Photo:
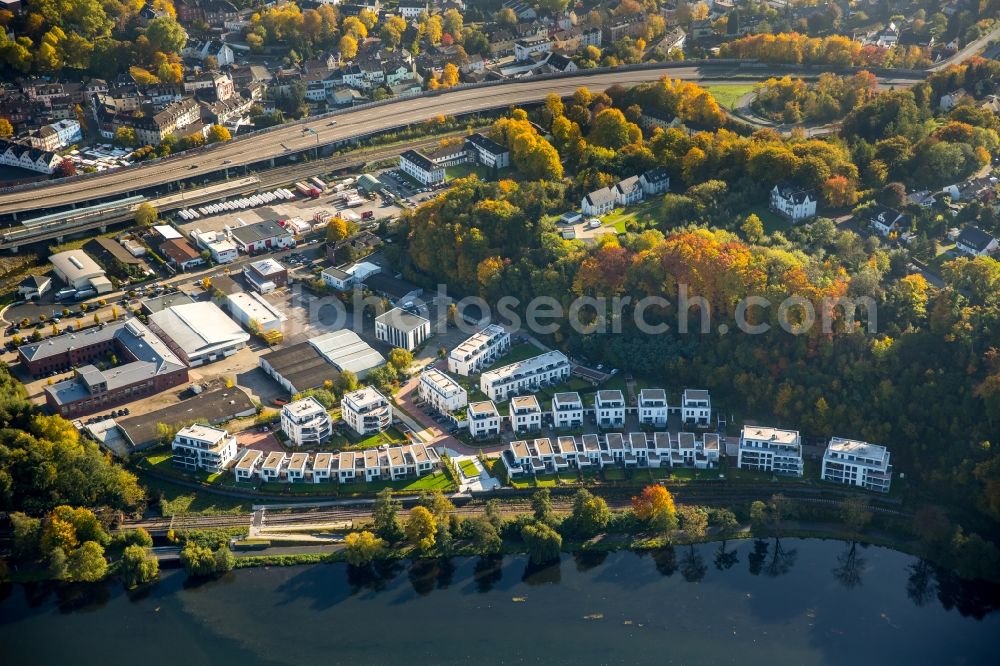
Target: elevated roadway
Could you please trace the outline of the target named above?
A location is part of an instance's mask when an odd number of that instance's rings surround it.
[[[465,114],[540,101],[551,92],[566,96],[582,85],[600,91],[614,84],[631,85],[665,76],[688,80],[713,80],[720,83],[759,80],[786,73],[796,73],[803,76],[818,75],[821,70],[727,62],[703,63],[695,65],[668,63],[637,69],[622,69],[569,76],[545,77],[461,88],[419,97],[405,98],[296,122],[238,138],[233,141],[114,171],[0,193],[0,217],[21,219],[30,211],[63,207],[119,196],[124,196],[221,172],[268,162],[274,159],[324,146],[346,143],[371,134],[426,121],[435,117]],[[923,75],[916,73],[895,73],[879,79],[885,85],[910,86]]]

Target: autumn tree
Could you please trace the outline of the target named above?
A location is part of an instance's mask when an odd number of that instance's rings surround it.
[[[843,176],[838,175],[830,177],[823,182],[822,189],[822,194],[827,205],[836,208],[851,206],[857,203],[858,195],[856,189],[855,183]]]
[[[145,36],[156,50],[166,53],[180,53],[187,41],[187,34],[183,27],[175,20],[167,16],[161,16],[150,21],[146,28]]]
[[[412,509],[406,521],[404,529],[407,540],[416,550],[425,553],[430,552],[435,546],[438,529],[437,522],[434,516],[426,507],[417,506]]]
[[[345,34],[340,38],[338,47],[341,57],[347,60],[352,60],[357,55],[358,47],[357,39],[353,35]]]
[[[742,223],[740,228],[747,240],[752,243],[758,243],[764,237],[764,227],[760,218],[755,214],[751,213]]]
[[[208,134],[208,139],[209,143],[217,143],[229,141],[232,137],[228,129],[220,124],[213,124],[210,128]]]
[[[664,486],[657,484],[644,487],[640,495],[632,497],[632,505],[637,517],[659,532],[669,532],[677,527],[677,514],[672,495]]]
[[[369,531],[347,533],[344,539],[344,551],[346,561],[352,566],[358,567],[366,565],[379,556],[386,546],[386,542]]]
[[[611,517],[611,513],[606,502],[602,497],[596,496],[585,489],[581,489],[574,495],[572,512],[570,518],[572,527],[578,534],[589,537],[603,531],[607,526]]]
[[[159,574],[159,563],[155,556],[148,554],[145,548],[139,545],[130,545],[125,547],[118,566],[118,573],[125,587],[131,589],[151,582],[157,579]]]
[[[13,127],[8,119],[0,117],[0,139],[5,139],[11,137],[13,134]]]
[[[142,203],[136,210],[134,216],[135,223],[141,227],[147,228],[155,224],[158,218],[158,211],[153,205],[148,203]]]
[[[388,357],[388,362],[395,367],[398,372],[404,372],[412,365],[414,358],[412,352],[401,348],[394,348],[390,350]]]

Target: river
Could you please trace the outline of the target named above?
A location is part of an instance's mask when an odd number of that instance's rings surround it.
[[[506,663],[573,664],[854,664],[994,664],[1000,641],[1000,593],[996,587],[966,583],[911,556],[878,547],[823,540],[770,539],[684,546],[648,554],[623,553],[564,555],[560,563],[538,568],[522,557],[388,562],[361,573],[339,564],[239,570],[217,580],[192,584],[181,570],[164,570],[161,582],[145,590],[128,594],[116,582],[87,586],[49,584],[7,585],[0,589],[0,662],[8,666],[62,664],[212,666],[270,664],[483,664]]]

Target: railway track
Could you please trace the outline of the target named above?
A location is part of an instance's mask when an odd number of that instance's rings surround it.
[[[372,519],[371,504],[350,506],[269,509],[265,507],[253,513],[206,516],[180,516],[142,519],[123,523],[121,529],[133,529],[141,527],[152,533],[162,534],[169,530],[189,530],[249,527],[251,522],[260,527],[281,527],[312,526]],[[758,492],[721,493],[704,490],[692,491],[677,490],[673,494],[677,504],[722,505],[766,499],[771,494]],[[513,515],[532,512],[529,498],[506,498],[501,500],[502,513]],[[453,514],[468,517],[482,515],[486,503],[481,500],[456,505]],[[838,507],[844,501],[826,497],[802,497],[788,496],[789,501]],[[619,510],[631,507],[630,497],[622,496],[605,497],[610,509]],[[908,516],[907,512],[872,502],[870,509],[879,515]],[[552,501],[553,510],[559,513],[569,513],[572,509],[572,499],[556,497]]]

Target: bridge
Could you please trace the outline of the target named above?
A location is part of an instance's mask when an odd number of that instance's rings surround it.
[[[244,135],[224,144],[217,144],[111,171],[16,187],[0,194],[0,219],[19,220],[31,212],[142,194],[159,188],[168,190],[180,183],[241,169],[266,169],[282,158],[331,146],[336,147],[355,143],[362,138],[424,122],[439,116],[467,115],[541,101],[552,92],[566,97],[581,86],[602,90],[614,84],[633,85],[666,76],[688,80],[730,83],[763,80],[777,75],[794,74],[809,78],[832,69],[797,66],[773,66],[752,62],[712,60],[695,63],[658,63],[614,69],[584,70],[568,74],[548,75],[518,80],[469,85],[410,97],[377,102]],[[883,85],[908,86],[923,78],[925,72],[888,71],[879,73]]]

